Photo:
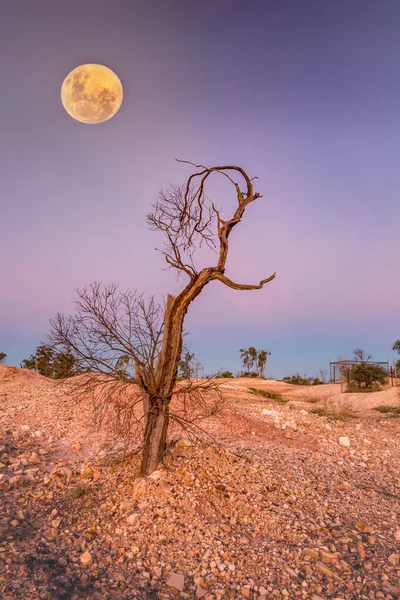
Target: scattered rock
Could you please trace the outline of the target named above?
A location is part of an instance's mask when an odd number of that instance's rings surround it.
[[[128,524],[132,524],[136,523],[137,519],[138,519],[139,515],[138,513],[133,513],[127,517],[127,522]]]
[[[91,565],[93,561],[92,562],[92,557],[90,553],[90,552],[87,551],[80,555],[80,561],[83,566],[86,567]]]
[[[356,523],[356,528],[359,532],[364,533],[371,533],[374,531],[373,528],[364,521],[361,520]]]
[[[168,579],[166,583],[169,587],[173,587],[179,591],[183,591],[184,589],[184,577],[182,574],[176,573],[172,573],[170,577]]]
[[[342,447],[349,448],[351,444],[350,440],[348,436],[341,436],[343,437],[339,437],[338,442]]]
[[[320,572],[326,576],[340,581],[341,577],[323,563],[318,561],[315,565],[316,570]]]

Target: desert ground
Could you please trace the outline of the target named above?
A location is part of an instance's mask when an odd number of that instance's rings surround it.
[[[190,440],[183,435],[171,443],[165,463],[147,479],[138,477],[138,456],[117,460],[106,447],[107,429],[91,427],[90,407],[72,404],[67,388],[28,370],[0,365],[0,596],[2,600],[26,599],[193,599],[337,599],[394,599],[400,598],[400,419],[393,413],[381,413],[373,409],[383,405],[400,407],[400,386],[369,394],[341,394],[340,385],[298,386],[262,379],[232,379],[222,382],[226,404],[222,413],[201,424],[214,441]],[[250,387],[270,393],[272,399],[250,392]]]

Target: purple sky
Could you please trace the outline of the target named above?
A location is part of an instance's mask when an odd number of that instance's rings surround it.
[[[232,234],[227,276],[242,283],[255,283],[277,270],[277,279],[261,291],[235,292],[216,282],[207,287],[191,307],[186,323],[193,349],[209,372],[221,367],[235,371],[240,368],[238,349],[252,345],[272,351],[266,375],[280,377],[297,372],[316,375],[338,356],[350,356],[354,347],[361,346],[377,360],[395,359],[390,347],[400,336],[399,294],[400,163],[400,3],[396,0],[267,0],[167,0],[71,0],[62,3],[51,0],[2,0],[0,12],[1,93],[0,100],[1,211],[0,216],[0,350],[8,353],[8,364],[18,365],[46,337],[49,319],[58,311],[69,312],[75,288],[94,281],[111,282],[161,296],[180,289],[173,271],[163,271],[164,259],[153,249],[161,244],[161,236],[147,229],[145,218],[161,187],[183,182],[191,170],[174,162],[175,156],[210,165],[233,163],[244,167],[251,176],[258,176],[257,189],[265,196],[249,208],[244,221]],[[106,123],[90,126],[72,120],[61,106],[60,88],[65,75],[77,65],[94,61],[113,68],[124,84],[124,100],[118,115]],[[217,204],[231,210],[235,199],[224,186]]]

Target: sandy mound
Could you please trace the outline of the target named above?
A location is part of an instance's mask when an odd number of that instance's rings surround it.
[[[23,369],[12,366],[0,365],[0,387],[3,382],[8,382],[18,380],[18,382],[27,381],[35,381],[44,380],[48,379],[39,374],[29,369]]]
[[[400,406],[400,386],[388,387],[380,391],[368,393],[342,393],[340,384],[327,384],[316,386],[305,386],[288,384],[280,381],[244,378],[240,378],[231,380],[223,386],[230,390],[246,391],[251,387],[280,394],[284,400],[302,403],[316,404],[314,406],[321,406],[327,403],[339,409],[344,406],[361,413],[369,410],[375,407],[384,405],[395,406]]]

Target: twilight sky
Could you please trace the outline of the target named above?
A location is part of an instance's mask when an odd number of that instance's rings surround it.
[[[208,286],[190,309],[186,323],[190,345],[209,373],[221,367],[236,372],[240,367],[239,348],[251,345],[272,351],[266,375],[278,378],[296,372],[316,375],[332,360],[350,355],[354,347],[361,346],[377,360],[395,359],[390,347],[400,336],[399,294],[400,158],[400,3],[396,0],[203,0],[197,3],[184,0],[34,0],[2,0],[0,10],[0,155],[1,163],[0,226],[0,350],[8,353],[7,363],[17,365],[34,350],[48,332],[48,320],[57,312],[73,311],[74,289],[96,280],[161,296],[178,291],[180,284],[155,248],[162,244],[161,236],[147,229],[145,218],[161,187],[184,182],[192,170],[175,162],[175,156],[206,164],[238,164],[258,179],[256,188],[264,197],[250,206],[242,223],[232,233],[226,275],[241,283],[256,283],[276,270],[278,278],[260,291],[238,292],[215,282]],[[65,113],[60,100],[61,81],[75,66],[92,61],[114,69],[124,84],[124,101],[118,114],[105,124],[87,125],[75,121]],[[236,202],[228,186],[216,186],[216,200],[227,216]]]

